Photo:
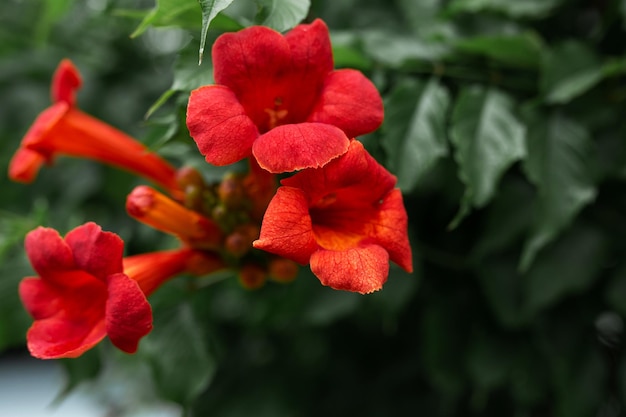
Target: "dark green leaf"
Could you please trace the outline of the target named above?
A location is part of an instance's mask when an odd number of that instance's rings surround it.
[[[572,220],[581,209],[595,198],[596,190],[592,180],[590,169],[592,145],[588,132],[574,121],[556,113],[547,118],[542,118],[533,123],[528,136],[528,156],[525,162],[525,170],[529,178],[538,187],[538,197],[536,219],[524,247],[519,267],[524,271],[530,266],[539,250],[556,237]]]
[[[450,100],[449,94],[446,88],[435,79],[425,82],[420,82],[410,79],[406,79],[398,84],[385,103],[386,114],[384,128],[386,133],[382,145],[388,156],[388,164],[390,168],[398,177],[398,186],[405,192],[410,191],[424,174],[430,170],[437,160],[445,156],[448,152],[445,129]]]
[[[608,286],[606,287],[605,296],[608,305],[621,315],[626,317],[626,266],[623,266],[616,271],[612,276]]]
[[[454,0],[449,7],[449,11],[455,13],[463,12],[478,13],[488,11],[502,13],[510,16],[519,18],[523,17],[532,18],[539,18],[544,17],[549,14],[554,8],[560,4],[564,0],[518,0],[514,1],[508,0]]]
[[[307,16],[310,6],[310,0],[260,0],[261,9],[257,18],[259,24],[270,27],[278,31],[285,31],[292,28],[301,22]]]
[[[184,405],[194,400],[209,384],[216,369],[216,365],[205,340],[203,333],[203,326],[196,320],[190,307],[185,303],[181,303],[176,307],[155,309],[154,329],[141,343],[140,352],[149,358],[153,371],[157,388],[163,397]]]
[[[441,10],[444,2],[441,0],[423,0],[417,2],[413,0],[399,0],[398,7],[414,32],[421,35],[429,32],[434,26],[438,24],[437,17]]]
[[[207,33],[211,22],[217,15],[220,12],[230,5],[234,0],[199,0],[200,5],[202,12],[202,25],[200,41],[199,56],[199,65],[202,63]]]
[[[450,53],[450,48],[444,44],[434,41],[427,41],[414,37],[409,37],[385,31],[371,29],[362,33],[362,39],[365,53],[374,60],[379,61],[383,64],[393,68],[406,66],[416,61],[425,61],[430,62],[440,60]]]
[[[155,0],[155,7],[147,13],[139,25],[131,35],[131,37],[136,37],[140,35],[150,27],[165,27],[198,28],[202,26],[203,20],[202,11],[197,0]]]
[[[606,253],[606,240],[600,231],[594,228],[578,226],[564,235],[537,258],[524,277],[525,287],[525,308],[530,316],[534,316],[541,310],[554,304],[567,295],[581,292],[588,288],[597,279],[603,266]]]
[[[468,53],[481,55],[494,60],[500,62],[514,66],[527,67],[535,67],[539,65],[541,55],[542,43],[539,37],[535,34],[531,32],[514,35],[498,35],[480,36],[462,39],[455,44],[456,48],[464,52]]]
[[[169,89],[165,91],[149,109],[145,117],[149,117],[172,97],[177,92],[188,92],[201,86],[208,85],[213,83],[213,74],[212,67],[207,64],[199,65],[197,59],[198,43],[192,42],[180,51],[176,59],[174,66],[174,77],[172,85]]]
[[[459,177],[467,187],[463,198],[459,212],[450,227],[455,227],[469,211],[471,206],[482,208],[490,201],[494,194],[501,175],[516,161],[525,156],[525,127],[517,119],[513,113],[513,101],[506,93],[492,88],[488,89],[478,86],[463,89],[455,104],[452,117],[451,140],[455,149],[455,157],[459,166]]]
[[[599,82],[604,76],[604,69],[595,53],[590,48],[579,42],[570,41],[560,45],[552,50],[546,53],[542,66],[543,67],[541,83],[541,89],[547,101],[553,103],[566,103],[589,90]]]

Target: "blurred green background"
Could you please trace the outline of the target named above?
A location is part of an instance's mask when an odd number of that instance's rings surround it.
[[[85,380],[113,384],[103,371],[114,367],[135,390],[183,405],[189,416],[425,416],[608,417],[626,415],[626,352],[623,344],[626,297],[626,0],[312,0],[235,0],[208,29],[207,50],[218,33],[259,22],[285,30],[302,18],[322,17],[331,28],[336,66],[361,69],[377,84],[385,101],[386,120],[381,130],[361,139],[378,160],[398,176],[408,210],[416,273],[408,275],[392,264],[389,280],[381,292],[364,296],[325,289],[305,268],[293,285],[270,284],[257,291],[246,291],[232,278],[213,283],[182,278],[159,290],[151,300],[155,313],[155,328],[132,357],[114,351],[106,342],[80,359],[60,361],[67,370],[67,389]],[[208,179],[218,178],[225,170],[206,166],[186,132],[183,115],[188,91],[211,80],[210,56],[197,66],[203,12],[212,1],[182,0],[140,1],[123,0],[4,0],[0,6],[0,167],[3,171],[31,122],[49,103],[49,79],[61,58],[71,58],[85,77],[78,98],[79,107],[145,142],[175,163],[197,165]],[[130,254],[172,246],[173,240],[130,219],[124,211],[125,196],[140,179],[88,161],[60,158],[30,185],[16,184],[0,176],[0,349],[5,355],[24,352],[24,336],[30,321],[17,299],[17,282],[31,273],[21,245],[25,233],[40,224],[65,232],[89,219],[123,236]],[[163,103],[147,120],[145,115],[156,102]],[[143,19],[145,32],[131,38]]]

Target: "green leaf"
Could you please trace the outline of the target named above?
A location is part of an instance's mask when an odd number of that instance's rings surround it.
[[[594,52],[584,44],[574,41],[570,41],[560,45],[547,53],[543,59],[542,68],[541,89],[548,103],[566,103],[586,92],[602,80],[605,75],[605,70]]]
[[[260,0],[261,9],[256,19],[260,25],[267,26],[281,32],[285,31],[292,28],[298,24],[307,16],[310,6],[310,0]]]
[[[155,7],[147,13],[142,21],[131,35],[131,37],[136,37],[142,34],[150,27],[168,27],[195,28],[201,27],[203,20],[202,11],[197,0],[155,0]]]
[[[384,127],[386,134],[381,146],[387,151],[389,168],[398,176],[398,186],[405,192],[412,190],[423,175],[430,170],[437,160],[448,154],[445,129],[450,100],[448,91],[436,78],[426,82],[421,82],[411,79],[405,79],[399,83],[386,101],[385,105],[386,113]]]
[[[35,26],[34,38],[39,45],[43,45],[49,36],[52,29],[58,22],[71,8],[73,6],[74,0],[46,0],[41,2],[40,6],[41,12]]]
[[[199,0],[202,13],[202,25],[200,41],[199,56],[199,66],[202,62],[205,47],[205,43],[210,23],[217,15],[220,12],[230,5],[234,0]]]
[[[478,36],[459,40],[455,45],[456,48],[463,52],[485,56],[486,57],[502,63],[518,67],[528,67],[533,68],[538,66],[540,62],[542,46],[541,39],[535,34],[530,32],[513,35],[498,35]]]
[[[466,13],[495,12],[505,14],[511,17],[520,18],[541,18],[550,14],[554,8],[563,2],[563,0],[517,0],[513,1],[509,0],[454,0],[448,8],[448,11],[454,13]]]
[[[213,83],[213,74],[212,67],[206,64],[202,65],[198,65],[197,59],[198,43],[192,42],[180,51],[176,59],[174,66],[173,82],[171,87],[163,93],[149,109],[146,114],[145,118],[148,118],[172,97],[177,92],[188,92],[201,86],[208,85]]]
[[[174,308],[155,308],[154,330],[141,342],[140,352],[148,357],[153,371],[156,387],[164,398],[185,405],[194,400],[209,384],[216,370],[216,365],[208,347],[202,331],[203,327],[197,320],[188,304],[181,302]]]
[[[531,317],[554,304],[567,295],[584,292],[599,277],[606,257],[607,242],[602,233],[596,228],[579,226],[569,231],[539,256],[524,277],[525,295],[525,309]]]
[[[450,48],[442,43],[434,41],[428,41],[417,38],[400,35],[382,30],[373,29],[364,31],[361,35],[364,51],[371,58],[389,67],[394,68],[409,66],[415,62],[425,61],[430,62],[441,60],[449,54]]]
[[[587,131],[575,122],[559,114],[555,113],[548,118],[535,121],[528,134],[528,155],[524,167],[528,177],[538,188],[538,195],[536,219],[530,234],[525,243],[520,262],[520,270],[526,270],[531,264],[536,255],[545,245],[551,241],[568,225],[581,209],[595,198],[596,192],[590,168],[592,146],[591,139]]]
[[[484,206],[490,201],[494,194],[501,175],[516,161],[524,157],[526,153],[525,144],[525,126],[517,120],[513,112],[513,101],[506,93],[492,88],[488,89],[478,86],[463,89],[455,104],[452,117],[451,140],[455,150],[455,157],[459,166],[459,177],[466,186],[466,189],[459,212],[450,227],[455,227],[469,211],[471,206],[479,208]]]

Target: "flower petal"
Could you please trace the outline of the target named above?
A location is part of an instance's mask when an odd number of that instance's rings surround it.
[[[60,272],[71,270],[75,268],[74,259],[70,248],[56,230],[50,228],[38,227],[26,235],[25,242],[25,249],[28,257],[33,267],[38,274],[45,279]]]
[[[90,349],[102,340],[106,335],[103,321],[94,327],[86,327],[76,323],[69,323],[60,318],[54,317],[48,319],[35,321],[27,333],[27,346],[32,356],[42,359],[75,358]]]
[[[105,284],[82,271],[71,271],[63,274],[67,285],[55,287],[56,297],[50,289],[39,292],[40,302],[44,302],[43,296],[49,295],[53,297],[47,311],[40,309],[37,313],[45,313],[48,317],[41,319],[36,319],[27,334],[28,347],[32,355],[39,358],[47,359],[65,357],[77,357],[100,341],[106,334],[104,323],[104,307],[107,294]],[[22,299],[25,304],[33,301],[33,293]],[[41,284],[38,290],[42,290]]]
[[[213,46],[212,53],[214,68],[214,78],[216,83],[229,87],[243,106],[251,119],[263,130],[267,116],[264,109],[273,109],[276,99],[288,93],[286,75],[290,72],[291,60],[291,54],[289,46],[283,35],[272,29],[262,26],[253,26],[237,32],[224,34],[218,37]]]
[[[8,173],[10,179],[17,182],[30,183],[35,179],[41,166],[46,162],[46,158],[37,152],[24,148],[20,147],[13,156],[10,162]]]
[[[306,192],[310,202],[314,203],[330,193],[335,193],[339,205],[345,207],[371,207],[371,202],[377,202],[393,188],[397,179],[381,165],[366,151],[361,142],[351,139],[348,151],[340,157],[331,161],[321,169],[304,170],[291,177],[282,180],[281,184],[302,189]]]
[[[384,115],[382,99],[376,87],[360,71],[349,69],[332,71],[326,78],[323,90],[315,107],[307,121],[331,124],[343,130],[348,137],[352,138],[374,131],[381,125]]]
[[[113,344],[120,349],[128,353],[134,353],[137,349],[139,340],[152,330],[152,312],[151,307],[136,281],[132,280],[122,272],[107,277],[108,295],[106,303],[106,331]]]
[[[346,290],[364,294],[379,290],[387,280],[389,268],[389,257],[387,251],[378,245],[369,245],[352,248],[344,251],[319,250],[311,255],[311,270],[318,277],[322,284],[338,290]]]
[[[327,25],[320,19],[316,19],[310,24],[300,24],[295,27],[284,36],[289,45],[291,52],[292,65],[296,73],[302,74],[302,80],[309,82],[322,83],[326,75],[333,70],[333,63],[332,50],[329,32]]]
[[[59,295],[55,292],[51,286],[41,279],[37,277],[27,277],[22,280],[19,285],[19,295],[23,305],[30,315],[36,320],[44,319],[52,316],[59,311]]]
[[[122,272],[123,268],[122,264],[123,250],[124,243],[120,237],[114,233],[110,232],[103,232],[100,226],[92,222],[88,222],[72,230],[66,235],[65,240],[72,250],[76,266],[97,278],[103,281],[111,274]]]
[[[227,165],[238,161],[250,155],[252,144],[258,136],[258,130],[232,91],[225,86],[206,86],[195,90],[191,93],[187,110],[187,126],[191,136],[196,143],[201,154],[205,156],[206,161],[214,165]]]
[[[57,68],[53,77],[51,88],[52,102],[64,102],[71,106],[75,106],[75,91],[80,88],[82,81],[80,74],[72,62],[68,59],[64,59],[60,63]]]
[[[379,215],[378,222],[374,225],[375,241],[389,252],[390,259],[408,272],[413,272],[412,261],[412,254],[407,234],[408,220],[400,189],[393,189],[384,199],[381,205]]]
[[[291,187],[280,187],[271,201],[264,216],[259,239],[252,243],[254,247],[295,261],[303,265],[308,263],[311,255],[318,247],[314,239],[307,201],[302,191]]]
[[[348,149],[350,141],[341,130],[333,126],[319,123],[302,123],[279,126],[260,136],[253,144],[252,151],[257,161],[262,168],[274,173],[288,172],[308,168],[318,168],[323,166],[333,159],[345,153]]]

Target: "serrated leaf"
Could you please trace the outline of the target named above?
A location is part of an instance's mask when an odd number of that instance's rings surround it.
[[[586,92],[602,80],[605,74],[605,70],[595,53],[587,46],[579,42],[570,41],[560,45],[547,53],[543,60],[542,67],[541,89],[547,102],[554,103],[566,103]]]
[[[454,0],[448,8],[448,11],[455,13],[474,13],[490,11],[505,14],[511,17],[520,18],[541,18],[550,14],[554,8],[563,2],[563,0],[517,0],[513,1],[509,0]]]
[[[202,62],[206,40],[207,33],[211,22],[217,15],[220,12],[230,5],[234,0],[199,0],[202,13],[202,23],[199,52],[199,66]]]
[[[261,25],[270,27],[278,31],[282,32],[292,28],[301,22],[307,16],[310,6],[310,0],[260,0],[261,9],[257,17],[257,21]]]
[[[580,226],[571,230],[537,258],[533,265],[524,276],[525,296],[525,309],[530,317],[535,315],[542,310],[554,304],[567,295],[584,291],[598,278],[603,267],[607,244],[603,235],[598,229]]]
[[[525,243],[520,263],[521,270],[525,270],[530,266],[538,252],[558,235],[573,219],[581,209],[595,198],[596,190],[592,180],[590,164],[592,145],[589,133],[574,121],[558,114],[553,114],[549,118],[535,121],[528,134],[528,155],[524,167],[528,177],[538,187],[538,195],[536,219],[530,234]]]
[[[202,11],[197,0],[155,0],[155,7],[147,13],[142,21],[131,35],[131,37],[136,37],[142,34],[150,27],[167,27],[174,26],[184,28],[194,28],[201,27],[202,23]]]
[[[468,53],[481,55],[500,62],[518,67],[537,67],[540,62],[542,46],[541,40],[533,33],[528,32],[523,34],[511,35],[493,35],[472,37],[459,40],[454,46],[461,51]]]
[[[478,86],[463,89],[455,104],[452,117],[451,140],[455,150],[455,158],[459,166],[459,177],[466,186],[466,189],[459,212],[449,227],[455,227],[469,211],[471,206],[479,208],[484,206],[490,201],[494,194],[501,175],[516,161],[524,157],[526,153],[525,142],[525,127],[513,114],[513,101],[506,93],[492,88],[488,89]]]
[[[176,308],[158,309],[159,315],[155,314],[154,329],[141,343],[140,352],[149,358],[154,375],[155,384],[161,395],[167,399],[185,405],[194,400],[208,385],[216,369],[216,365],[205,340],[200,323],[196,319],[189,305],[181,302]]]
[[[384,127],[386,133],[382,146],[388,154],[388,165],[398,178],[398,185],[404,192],[408,192],[415,187],[421,177],[432,168],[436,161],[448,153],[445,130],[447,116],[450,103],[450,98],[447,90],[436,78],[426,82],[419,82],[412,79],[404,79],[392,92],[385,104],[386,113]]]

